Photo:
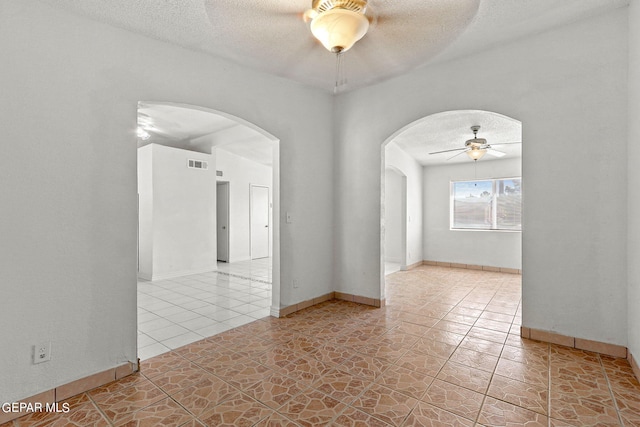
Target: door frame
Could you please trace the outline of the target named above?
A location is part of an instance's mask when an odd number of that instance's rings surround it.
[[[253,217],[252,219],[253,205],[253,188],[257,187],[266,188],[267,190],[267,218],[268,224],[267,245],[268,253],[267,257],[271,258],[271,235],[272,231],[271,229],[272,225],[271,202],[271,191],[270,187],[266,185],[256,184],[250,184],[249,205],[249,232],[250,240],[249,244],[250,254],[250,260],[253,260],[253,240],[252,225]]]
[[[227,257],[226,261],[227,263],[231,262],[230,257],[230,181],[216,181],[216,246],[218,243],[218,239],[217,232],[218,234],[217,226],[218,220],[217,216],[217,212],[218,206],[217,205],[218,189],[218,185],[227,187],[226,197],[227,211],[227,227],[226,231],[227,235],[226,249]],[[216,249],[216,262],[219,261],[218,251]]]
[[[400,243],[401,247],[400,262],[400,271],[407,271],[407,256],[408,252],[407,245],[407,232],[408,220],[407,215],[408,211],[407,202],[407,175],[394,165],[385,165],[385,174],[388,171],[397,175],[400,179],[400,228]],[[386,216],[384,216],[383,221],[384,237],[386,237],[387,230],[385,226],[386,224]],[[385,246],[383,243],[381,251],[383,257],[385,254]],[[383,178],[384,195],[386,196],[386,184]],[[386,213],[386,197],[383,202]],[[382,259],[386,262],[386,259]]]

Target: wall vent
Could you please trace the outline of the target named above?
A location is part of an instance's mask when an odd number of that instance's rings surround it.
[[[189,159],[188,162],[188,168],[201,169],[208,169],[208,162],[199,160]]]
[[[216,173],[217,176],[222,177],[223,175],[223,171],[219,170],[217,170]]]

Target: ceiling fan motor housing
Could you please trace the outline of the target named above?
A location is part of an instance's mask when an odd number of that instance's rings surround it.
[[[472,148],[476,147],[478,148],[483,146],[487,146],[487,140],[483,138],[475,138],[468,140],[465,142],[465,146],[468,147],[472,147]]]
[[[366,12],[367,0],[313,0],[312,7],[319,14],[329,10],[339,8],[344,9],[363,14]]]

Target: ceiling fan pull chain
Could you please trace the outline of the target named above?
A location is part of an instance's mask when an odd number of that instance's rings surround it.
[[[334,93],[335,95],[338,91],[339,82],[340,62],[340,53],[336,53],[336,60],[335,77]]]
[[[344,52],[336,52],[336,73],[334,90],[334,94],[338,93],[345,89],[347,84],[346,73],[346,66],[344,56]]]

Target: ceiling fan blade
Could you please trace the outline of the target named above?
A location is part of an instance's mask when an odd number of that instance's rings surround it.
[[[514,142],[496,143],[492,143],[491,146],[506,145],[517,144],[521,144],[522,142],[520,141],[516,141],[518,142]]]
[[[447,159],[446,160],[448,161],[470,150],[469,148],[465,149],[463,150],[465,151],[462,151]]]
[[[496,150],[489,148],[486,149],[487,154],[491,155],[498,158],[502,157],[506,155],[504,152]]]
[[[429,155],[436,154],[444,153],[449,152],[464,150],[467,150],[467,148],[458,148],[456,149],[445,150],[434,152],[428,153]]]

